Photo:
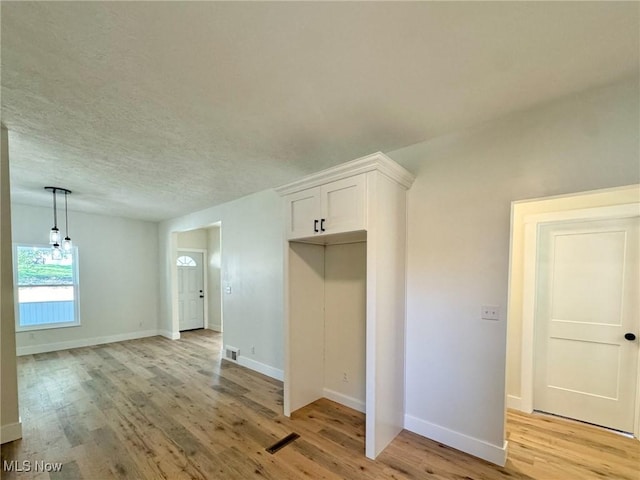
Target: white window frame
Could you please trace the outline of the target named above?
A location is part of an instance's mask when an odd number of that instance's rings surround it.
[[[37,248],[46,249],[51,248],[50,245],[31,244],[23,243],[14,243],[13,248],[14,260],[13,264],[14,276],[14,294],[15,316],[15,332],[21,332],[72,327],[76,327],[81,325],[80,317],[79,276],[79,259],[78,248],[73,245],[71,253],[73,259],[72,267],[73,283],[74,320],[70,322],[61,322],[24,326],[20,324],[20,311],[19,296],[18,273],[18,247]]]
[[[177,256],[176,265],[178,267],[196,267],[198,266],[196,261],[189,255],[185,254]],[[183,260],[181,259],[186,259],[185,258],[189,260]]]

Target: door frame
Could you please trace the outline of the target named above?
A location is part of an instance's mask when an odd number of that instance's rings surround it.
[[[534,337],[536,302],[537,263],[538,249],[538,230],[544,224],[578,221],[625,218],[640,216],[640,202],[576,209],[560,209],[544,213],[537,213],[526,215],[522,218],[523,238],[524,242],[523,257],[522,302],[522,325],[520,403],[520,410],[530,413],[533,411],[534,371]],[[640,382],[637,384],[635,406],[634,436],[640,440]],[[638,372],[640,372],[640,353],[638,359]],[[509,296],[511,304],[511,292]]]
[[[176,250],[177,254],[189,252],[200,253],[203,255],[203,263],[202,267],[203,275],[203,291],[207,297],[204,298],[203,313],[204,316],[203,321],[203,328],[208,330],[208,291],[207,262],[208,256],[207,249],[189,248],[186,247],[182,248],[177,248]],[[177,273],[177,266],[174,261],[174,267]],[[177,283],[176,288],[177,290]]]

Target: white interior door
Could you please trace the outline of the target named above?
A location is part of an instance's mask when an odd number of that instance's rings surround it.
[[[181,251],[178,255],[177,265],[178,275],[179,319],[179,331],[204,328],[204,283],[203,254],[199,252],[189,252]]]
[[[640,334],[639,305],[639,218],[628,218],[545,225],[539,231],[538,276],[536,298],[536,319],[534,409],[556,414],[627,432],[633,432],[638,369],[638,338]]]

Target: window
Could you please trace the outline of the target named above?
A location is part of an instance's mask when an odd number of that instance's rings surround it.
[[[188,256],[181,256],[177,258],[177,266],[195,267],[197,265],[195,261],[192,257]]]
[[[20,331],[35,329],[52,328],[79,325],[77,249],[76,247],[61,260],[52,260],[50,247],[18,245],[15,252],[15,270],[17,290],[17,312],[16,329]]]

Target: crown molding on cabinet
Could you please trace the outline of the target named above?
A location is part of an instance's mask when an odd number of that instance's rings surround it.
[[[408,189],[410,188],[416,176],[401,166],[381,152],[377,152],[372,154],[338,165],[304,177],[294,182],[275,188],[275,191],[282,196],[286,195],[318,186],[331,182],[363,173],[376,170]]]

